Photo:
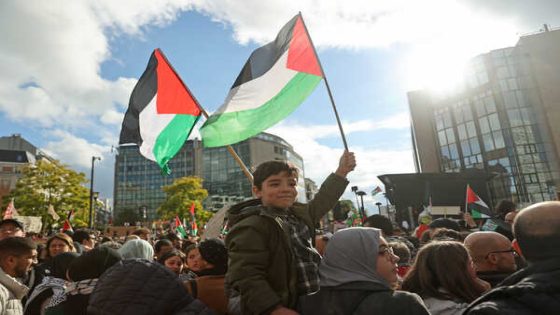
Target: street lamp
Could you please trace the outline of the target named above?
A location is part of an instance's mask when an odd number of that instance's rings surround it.
[[[360,195],[361,203],[361,211],[364,222],[367,217],[365,211],[363,197],[363,196],[367,194],[363,191],[357,191],[356,193],[359,197]]]
[[[381,213],[381,207],[382,203],[380,202],[378,202],[374,203],[378,206],[378,211],[380,215]]]
[[[92,156],[91,169],[91,176],[90,181],[91,179],[90,186],[90,198],[89,217],[89,222],[88,226],[91,230],[92,229],[93,225],[93,195],[94,175],[94,164],[95,160],[101,160],[101,157]]]

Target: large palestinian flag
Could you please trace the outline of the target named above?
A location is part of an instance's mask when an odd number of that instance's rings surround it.
[[[466,203],[467,209],[471,214],[474,219],[480,219],[489,218],[492,216],[492,212],[486,203],[471,189],[469,185],[467,185],[466,198]]]
[[[272,126],[286,117],[298,107],[316,87],[323,76],[319,62],[302,18],[299,13],[287,23],[281,30],[274,41],[253,51],[233,85],[223,105],[208,119],[200,130],[204,146],[209,147],[223,146],[239,142],[255,135]]]
[[[157,49],[152,53],[147,67],[132,92],[129,103],[129,107],[124,117],[120,137],[120,144],[134,143],[138,145],[142,155],[148,159],[157,162],[163,172],[169,174],[168,162],[182,147],[200,116],[201,112],[193,96],[170,65],[161,51]]]

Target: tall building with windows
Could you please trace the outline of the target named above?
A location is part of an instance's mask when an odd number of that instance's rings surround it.
[[[475,57],[469,62],[462,86],[453,92],[444,95],[425,90],[408,92],[412,124],[412,135],[416,170],[421,173],[456,172],[477,168],[495,174],[488,186],[493,204],[502,199],[510,199],[522,205],[557,198],[560,187],[560,126],[560,50],[560,30],[552,30],[547,25],[543,31],[521,37],[515,46],[496,50]]]
[[[170,162],[171,175],[163,176],[157,164],[144,158],[140,154],[137,146],[120,146],[115,164],[114,199],[114,220],[117,225],[124,222],[150,221],[158,218],[156,211],[159,206],[165,199],[165,194],[161,188],[172,183],[175,179],[186,176],[197,176],[202,178],[204,188],[208,190],[209,196],[205,202],[206,210],[216,210],[228,203],[241,201],[252,196],[251,184],[237,163],[225,147],[209,148],[203,148],[200,139],[188,140],[180,151]],[[232,146],[245,165],[252,171],[261,163],[270,160],[288,160],[302,170],[298,184],[298,190],[301,201],[306,201],[305,194],[303,160],[293,149],[291,145],[281,138],[267,133],[262,133],[254,137],[233,145]]]

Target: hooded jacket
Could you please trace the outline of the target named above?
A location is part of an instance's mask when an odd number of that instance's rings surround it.
[[[301,314],[308,314],[347,315],[353,314],[357,315],[376,314],[429,314],[420,297],[412,293],[391,290],[389,283],[377,272],[377,263],[380,240],[380,230],[373,228],[348,228],[336,232],[329,242],[322,262],[319,268],[321,290],[317,293],[303,298],[301,305]]]
[[[513,274],[507,278],[496,288],[490,291],[470,304],[463,314],[475,315],[482,314],[536,314],[541,315],[556,314],[560,314],[560,259],[559,257],[533,263],[527,267]]]
[[[297,278],[292,250],[290,242],[289,229],[280,217],[287,210],[268,207],[263,207],[257,198],[234,206],[228,212],[228,223],[231,228],[226,238],[226,244],[229,255],[229,265],[226,277],[227,287],[233,291],[232,296],[240,295],[241,310],[243,314],[261,314],[270,312],[274,307],[280,305],[290,308],[294,308],[298,299],[296,286]],[[296,203],[288,209],[294,216],[306,224],[314,239],[315,226],[323,215],[333,208],[348,184],[348,180],[332,173],[325,181],[313,200],[306,204]]]

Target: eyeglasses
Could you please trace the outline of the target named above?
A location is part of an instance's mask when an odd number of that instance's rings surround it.
[[[494,251],[489,252],[486,256],[486,258],[491,254],[508,253],[510,253],[514,255],[514,256],[518,255],[518,254],[515,249],[512,248],[508,250]]]
[[[394,251],[392,247],[383,247],[383,248],[379,250],[378,255],[383,255],[387,257],[392,257],[394,255]]]

